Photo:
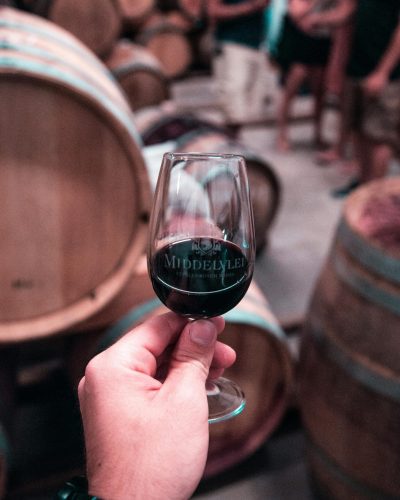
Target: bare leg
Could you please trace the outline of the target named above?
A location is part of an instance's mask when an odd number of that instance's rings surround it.
[[[351,100],[351,87],[346,81],[346,83],[340,96],[340,102],[338,112],[338,133],[337,138],[332,146],[325,151],[319,153],[316,158],[317,163],[322,165],[327,164],[341,160],[346,164],[346,150],[347,146],[353,145],[352,133],[349,127],[349,115],[352,103]],[[355,159],[350,161],[355,164]]]
[[[365,179],[366,172],[369,171],[370,159],[369,157],[370,153],[369,144],[365,137],[357,131],[353,131],[351,135],[353,146],[354,144],[354,156],[352,168],[353,174],[347,184],[332,191],[332,196],[336,198],[341,198],[348,195],[362,183]]]
[[[317,163],[321,165],[325,165],[341,160],[345,160],[345,147],[349,139],[345,129],[342,110],[339,110],[338,127],[338,138],[333,144],[333,145],[324,151],[319,152],[316,157]]]
[[[363,180],[367,181],[384,177],[386,174],[388,169],[389,163],[392,157],[392,149],[389,145],[381,143],[372,143],[370,146],[370,155],[369,170],[363,173]]]
[[[315,139],[314,137],[315,145],[318,147],[322,146],[323,141],[322,138],[322,116],[323,108],[324,86],[325,69],[319,66],[315,66],[310,69],[310,79],[311,89],[313,94],[314,100],[314,129]]]
[[[277,122],[278,128],[277,145],[278,151],[286,151],[290,149],[290,145],[288,137],[288,127],[289,115],[292,102],[298,91],[301,85],[305,81],[308,71],[305,65],[295,63],[291,66],[287,75],[287,76],[281,102],[278,112],[278,118]]]

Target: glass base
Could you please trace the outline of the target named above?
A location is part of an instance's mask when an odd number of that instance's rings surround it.
[[[227,420],[240,414],[245,407],[246,403],[244,393],[238,385],[230,380],[222,377],[212,381],[208,381],[206,386],[209,411],[209,423],[215,423]]]

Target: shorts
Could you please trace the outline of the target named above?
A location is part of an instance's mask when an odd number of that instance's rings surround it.
[[[330,54],[331,46],[331,37],[326,37],[312,36],[307,34],[298,28],[288,15],[286,15],[284,21],[280,39],[277,46],[275,58],[284,70],[288,70],[292,63],[298,63],[310,66],[316,66],[323,67],[327,65]]]
[[[234,124],[260,120],[264,118],[264,110],[265,100],[268,92],[265,75],[268,70],[265,53],[261,50],[229,42],[221,43],[219,55],[214,56],[213,69],[218,100],[227,122]]]
[[[371,98],[365,95],[361,86],[361,80],[348,79],[346,83],[344,102],[344,114],[345,126],[347,130],[353,131],[361,133],[375,142],[386,143],[398,149],[400,136],[400,80],[391,81],[379,95]]]

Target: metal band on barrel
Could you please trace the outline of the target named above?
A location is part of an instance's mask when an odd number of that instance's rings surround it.
[[[365,240],[354,232],[343,219],[338,226],[338,238],[343,244],[346,249],[355,259],[361,263],[368,269],[392,282],[400,283],[400,260],[386,254],[378,248],[368,244]]]

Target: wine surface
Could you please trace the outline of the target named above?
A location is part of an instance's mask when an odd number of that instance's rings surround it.
[[[225,313],[237,304],[244,295],[251,281],[251,274],[248,261],[238,246],[229,242],[219,239],[202,237],[194,239],[186,239],[164,246],[154,254],[151,264],[150,274],[154,290],[162,302],[170,309],[179,314],[194,318],[211,317]]]

